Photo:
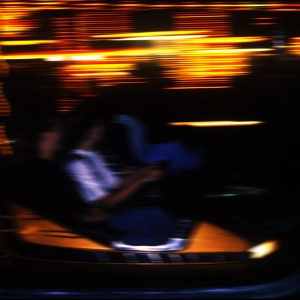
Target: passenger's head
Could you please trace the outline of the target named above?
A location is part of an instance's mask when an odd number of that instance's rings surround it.
[[[63,125],[60,119],[56,116],[50,116],[40,116],[36,119],[31,121],[23,130],[23,132],[20,143],[20,153],[23,158],[27,159],[34,158],[54,158],[55,155],[60,148],[63,136]]]
[[[101,141],[104,135],[105,127],[105,121],[104,117],[100,116],[101,115],[91,113],[87,113],[76,118],[73,118],[72,122],[69,123],[69,129],[68,148],[84,148],[87,150],[94,148],[95,145]]]
[[[63,127],[61,121],[56,118],[50,118],[52,119],[43,120],[39,125],[36,138],[37,145],[41,144],[45,144],[49,146],[54,151],[60,148],[63,135]]]

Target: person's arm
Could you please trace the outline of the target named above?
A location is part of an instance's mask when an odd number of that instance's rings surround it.
[[[162,171],[158,169],[153,166],[149,166],[141,169],[124,181],[119,185],[118,190],[112,193],[107,192],[100,182],[94,178],[88,167],[81,161],[77,161],[69,164],[65,166],[66,170],[77,184],[79,191],[86,202],[92,202],[99,201],[104,207],[111,208],[116,206],[126,200],[141,188],[146,182],[153,181],[159,179],[162,175]]]
[[[109,208],[114,207],[120,204],[125,201],[142,187],[146,182],[150,182],[159,179],[162,175],[162,171],[158,169],[153,166],[149,166],[140,170],[136,173],[130,176],[123,181],[120,187],[120,189],[113,193],[99,199],[104,206]]]

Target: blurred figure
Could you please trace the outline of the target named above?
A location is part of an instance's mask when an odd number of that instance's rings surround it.
[[[27,128],[28,129],[24,134],[19,151],[23,153],[22,161],[25,165],[25,173],[23,173],[24,186],[28,188],[26,195],[22,195],[22,201],[44,214],[64,217],[69,216],[76,219],[80,216],[90,215],[83,200],[75,189],[72,182],[56,161],[56,155],[60,148],[62,139],[64,135],[62,122],[56,117],[49,116],[42,119],[31,122],[31,129]]]
[[[181,140],[167,140],[156,143],[152,143],[148,142],[148,131],[144,123],[133,115],[127,114],[120,114],[113,117],[112,123],[120,125],[124,127],[128,143],[130,155],[135,160],[140,163],[149,164],[149,163],[164,162],[168,164],[168,172],[171,174],[176,174],[181,172],[194,170],[200,168],[203,164],[203,149],[196,149],[192,150],[187,148]],[[164,128],[160,128],[160,132],[164,130]]]
[[[108,167],[102,155],[98,152],[94,150],[96,145],[103,137],[105,128],[104,121],[97,117],[86,115],[72,129],[74,133],[70,138],[73,149],[68,153],[64,163],[64,168],[75,183],[78,191],[83,199],[89,206],[96,207],[112,213],[107,218],[108,225],[115,229],[125,231],[124,242],[131,244],[158,244],[163,242],[168,236],[173,225],[173,220],[169,215],[159,208],[153,207],[121,209],[123,203],[127,201],[137,193],[146,183],[158,180],[163,176],[162,172],[156,165],[152,165],[142,168],[131,175],[124,178],[116,177]]]

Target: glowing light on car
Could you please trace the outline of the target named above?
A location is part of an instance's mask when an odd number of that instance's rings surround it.
[[[274,252],[278,249],[278,242],[276,241],[268,241],[248,249],[248,252],[250,252],[250,257],[253,258],[261,258],[266,256]]]
[[[168,123],[168,125],[175,126],[186,126],[205,127],[209,127],[228,126],[247,126],[263,124],[265,122],[259,121],[205,121],[203,122],[174,122]]]

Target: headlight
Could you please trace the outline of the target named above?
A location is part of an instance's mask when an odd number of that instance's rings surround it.
[[[278,242],[276,241],[269,241],[262,243],[247,250],[250,252],[250,258],[261,258],[270,254],[276,251],[279,247]]]

